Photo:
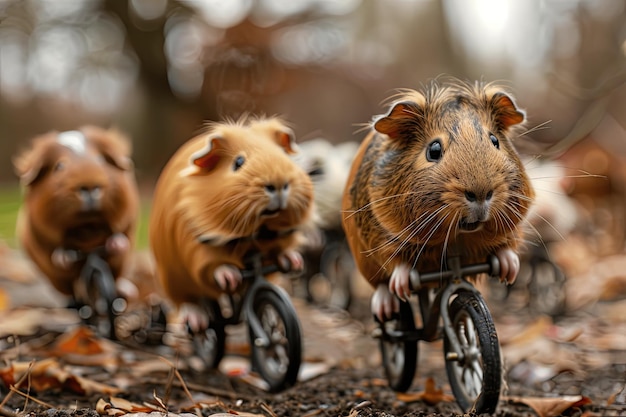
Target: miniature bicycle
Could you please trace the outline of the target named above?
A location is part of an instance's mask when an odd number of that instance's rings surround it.
[[[319,247],[310,249],[305,252],[306,262],[306,272],[301,276],[305,289],[305,294],[307,301],[318,305],[335,307],[346,310],[350,307],[352,300],[352,289],[351,278],[355,268],[354,261],[342,229],[322,229],[324,243]]]
[[[281,288],[267,281],[266,276],[276,272],[287,272],[275,264],[263,265],[261,256],[255,254],[242,272],[244,290],[239,294],[230,294],[226,297],[227,305],[225,309],[217,300],[203,299],[201,306],[209,315],[209,326],[204,332],[192,333],[193,341],[196,350],[209,368],[216,369],[225,353],[226,325],[238,325],[245,320],[247,324],[251,351],[252,369],[258,372],[267,383],[269,391],[276,392],[294,385],[300,369],[302,354],[302,346],[301,327],[294,307],[287,293]],[[228,311],[230,315],[225,315],[223,311]]]
[[[115,285],[115,280],[109,265],[105,259],[106,252],[104,247],[100,247],[88,253],[75,251],[75,256],[78,261],[84,260],[84,264],[81,269],[79,279],[75,282],[74,295],[79,317],[86,323],[94,327],[97,334],[116,341],[115,319],[126,309],[126,300],[118,295]]]
[[[390,387],[402,393],[410,387],[416,371],[418,351],[417,341],[431,342],[443,337],[446,370],[452,391],[463,412],[493,413],[498,403],[502,376],[499,343],[492,317],[481,295],[465,276],[487,273],[494,277],[499,275],[499,262],[496,256],[489,257],[486,263],[461,266],[459,256],[450,256],[447,261],[447,268],[440,271],[422,274],[414,270],[410,274],[411,291],[418,296],[423,327],[416,328],[413,311],[410,302],[401,302],[399,312],[390,320],[380,323],[373,336],[379,337],[383,364]]]
[[[527,295],[527,302],[526,306],[531,314],[540,314],[555,317],[560,317],[565,313],[567,304],[565,286],[567,278],[559,265],[552,260],[547,246],[543,244],[531,247],[522,262],[520,272],[513,286],[501,287],[496,282],[490,283],[490,294],[493,299],[499,301],[504,301],[515,291],[525,291]]]

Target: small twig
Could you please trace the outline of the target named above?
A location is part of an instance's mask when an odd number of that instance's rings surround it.
[[[273,411],[266,403],[262,403],[261,406],[261,408],[265,411],[270,414],[271,417],[278,417]]]
[[[218,397],[226,398],[233,401],[238,399],[242,399],[248,401],[254,401],[258,397],[253,396],[217,388],[194,383],[188,382],[187,381],[186,386],[191,390],[200,392]],[[173,383],[177,386],[182,388],[181,383],[176,381]],[[152,382],[151,380],[147,379],[146,382]],[[153,383],[159,383],[154,381]]]
[[[174,374],[177,378],[182,388],[192,404],[195,404],[193,397],[186,384],[180,372],[175,365],[165,358],[160,358],[170,365],[172,370]],[[201,410],[197,407],[193,407],[198,417],[202,417]],[[169,386],[173,385],[173,379],[168,381]]]
[[[37,399],[28,394],[21,391],[14,386],[10,387],[11,392],[14,392],[32,401],[49,409],[53,409],[56,408],[52,405]]]
[[[169,365],[171,366],[167,379],[165,386],[164,402],[166,405],[170,403],[169,402],[171,395],[175,372],[174,374],[175,367],[173,365]]]
[[[15,412],[9,408],[3,405],[4,406],[0,406],[0,415],[4,417],[18,417],[18,413]]]
[[[16,383],[10,386],[10,391],[0,403],[0,407],[4,407],[10,398],[13,394],[12,388],[16,386],[20,386],[29,375],[33,366],[34,366],[34,361],[31,361],[29,365],[28,371],[24,373]]]

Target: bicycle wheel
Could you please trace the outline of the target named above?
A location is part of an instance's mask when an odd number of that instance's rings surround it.
[[[416,340],[401,340],[391,339],[388,335],[394,332],[411,331],[415,331],[415,325],[413,313],[411,306],[409,302],[401,302],[399,314],[395,317],[380,324],[383,334],[380,340],[380,346],[382,357],[382,361],[388,381],[389,385],[394,391],[401,392],[407,391],[411,385],[416,371],[418,354],[418,346]]]
[[[495,412],[499,398],[501,383],[501,365],[499,344],[493,320],[480,294],[465,292],[459,294],[452,302],[449,308],[449,312],[453,327],[464,357],[460,359],[454,359],[451,343],[444,331],[444,353],[446,357],[446,370],[453,394],[462,410],[466,413],[472,411],[478,414]]]
[[[116,292],[114,279],[107,266],[101,265],[97,267],[94,265],[85,280],[87,299],[79,310],[79,316],[95,329],[97,334],[101,336],[110,338],[116,340],[115,322],[116,314],[118,310],[122,311],[125,305],[120,305]]]
[[[532,312],[537,312],[555,317],[563,314],[566,306],[566,293],[564,288],[566,279],[564,274],[559,266],[547,259],[537,259],[531,263],[532,271],[531,279],[529,285],[529,305]]]
[[[295,310],[291,304],[286,302],[274,289],[262,288],[254,296],[253,305],[253,312],[259,321],[264,332],[270,343],[266,347],[256,339],[251,327],[249,325],[249,334],[253,369],[257,371],[268,384],[271,392],[279,391],[294,385],[296,382],[301,363],[302,350],[301,329]]]
[[[198,332],[191,332],[192,340],[196,354],[198,355],[209,369],[217,369],[225,353],[225,347],[226,335],[224,321],[219,303],[212,300],[203,305],[207,310],[209,317],[209,326],[204,331]]]
[[[318,304],[332,306],[347,310],[352,300],[351,278],[355,267],[353,258],[345,241],[339,242],[331,242],[322,252],[320,266],[321,274],[314,275],[309,281],[309,292],[314,300]]]

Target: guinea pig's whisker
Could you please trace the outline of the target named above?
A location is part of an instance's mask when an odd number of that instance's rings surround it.
[[[502,221],[503,230],[513,230],[515,227],[515,221],[504,211],[499,214]],[[505,205],[507,211],[511,213],[512,215],[517,217],[521,220],[521,216],[518,211],[513,204],[509,203]]]
[[[425,220],[426,222],[419,223],[417,228],[410,232],[410,233],[398,246],[387,260],[381,267],[382,270],[388,265],[390,261],[396,257],[406,246],[410,244],[411,240],[415,237],[429,220]],[[426,243],[432,236],[443,222],[447,216],[446,215],[436,223],[430,233],[427,235],[426,240],[422,246],[421,244],[422,249]],[[435,213],[431,213],[428,217],[429,219],[447,207],[447,205],[438,209]],[[421,253],[421,249],[417,256],[415,261],[416,263]],[[417,224],[417,220],[413,222],[412,221],[411,225]]]
[[[548,249],[546,243],[540,233],[532,223],[527,218],[522,221],[522,226],[527,226],[527,231],[533,233],[537,238],[536,240],[532,240],[529,238],[527,238],[527,234],[517,239],[521,244],[537,247],[540,245],[548,252]]]
[[[443,223],[449,215],[449,213],[445,215],[444,215],[438,222],[431,230],[427,236],[425,240],[420,247],[420,248],[416,257],[416,263],[418,259],[419,259],[425,248],[432,237],[438,230],[439,228]]]
[[[344,211],[344,213],[348,213],[346,219],[349,218],[358,213],[366,210],[371,206],[377,203],[387,200],[395,198],[403,197],[404,196],[416,194],[417,193],[413,191],[409,191],[409,192],[402,193],[389,196],[382,197],[378,199],[371,201],[365,205],[355,210],[351,211]]]
[[[416,219],[411,222],[393,238],[375,247],[362,252],[368,256],[391,245],[402,237],[405,233],[409,233],[409,237],[404,238],[410,240],[429,222],[432,217],[436,216],[439,212],[446,207],[443,207],[432,213],[425,212]],[[422,218],[427,215],[429,217],[422,222]],[[414,227],[417,223],[418,227],[414,229]]]
[[[445,260],[447,256],[447,252],[449,241],[450,235],[451,237],[451,232],[453,227],[458,228],[458,223],[457,219],[459,216],[459,212],[455,213],[453,218],[448,227],[448,228],[445,239],[444,240],[443,248],[441,256],[440,263],[441,266],[440,271],[442,271]]]
[[[541,130],[549,129],[550,127],[551,126],[547,126],[553,121],[549,120],[548,120],[546,121],[526,130],[525,132],[519,134],[518,137],[524,136],[531,133]]]
[[[513,230],[515,226],[511,219],[502,211],[498,211],[496,215],[497,225],[497,230],[503,231],[501,233],[505,233],[510,230]]]

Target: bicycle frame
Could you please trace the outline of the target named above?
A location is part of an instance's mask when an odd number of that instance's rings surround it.
[[[252,268],[242,270],[242,278],[246,283],[246,287],[242,294],[242,299],[236,300],[232,294],[227,295],[232,308],[233,313],[231,317],[224,320],[224,324],[236,324],[242,321],[244,315],[254,335],[254,342],[256,346],[263,347],[267,347],[271,343],[263,329],[259,319],[253,311],[253,307],[254,295],[262,289],[274,289],[285,304],[290,304],[291,300],[283,290],[267,281],[266,276],[276,272],[285,272],[276,264],[263,265],[261,255],[256,255],[251,258],[250,267]],[[220,308],[219,303],[216,302],[215,308]]]
[[[461,267],[459,256],[450,256],[447,261],[447,268],[440,271],[421,274],[415,270],[410,271],[410,280],[411,292],[418,294],[420,312],[422,319],[423,327],[410,331],[385,331],[381,337],[396,341],[417,341],[421,340],[429,342],[439,339],[441,335],[439,323],[443,321],[443,329],[453,349],[446,359],[463,361],[464,355],[460,343],[454,331],[452,322],[448,312],[448,307],[451,297],[463,291],[471,292],[482,298],[479,291],[467,280],[466,276],[487,273],[493,276],[499,274],[499,262],[498,257],[491,255],[486,263],[474,264]],[[434,288],[438,288],[434,300],[430,300],[430,291]]]

